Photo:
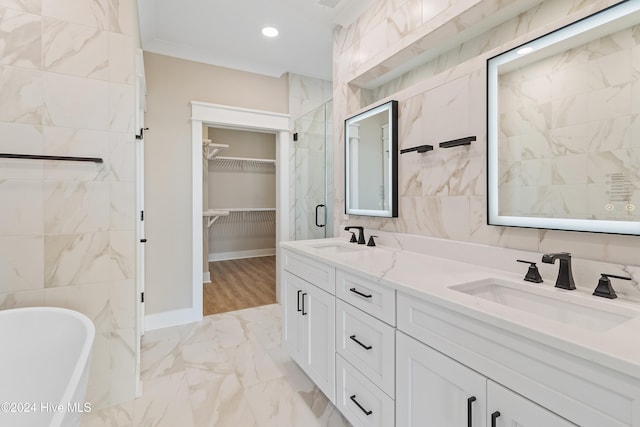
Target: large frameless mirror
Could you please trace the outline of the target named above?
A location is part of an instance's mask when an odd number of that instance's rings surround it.
[[[386,103],[347,119],[345,123],[345,213],[355,215],[390,217],[398,217],[397,179],[398,115],[398,101],[390,101]]]
[[[492,58],[487,61],[488,224],[499,225],[640,235],[640,1],[624,2]]]

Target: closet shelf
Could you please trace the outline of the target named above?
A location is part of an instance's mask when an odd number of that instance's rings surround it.
[[[227,216],[230,214],[229,210],[209,209],[204,211],[203,212],[203,217],[207,218],[207,227],[210,227],[219,217],[223,216]]]
[[[203,141],[204,153],[205,157],[209,160],[211,160],[217,156],[221,152],[230,146],[227,144],[220,144],[212,143],[211,140],[205,139]]]
[[[274,222],[275,216],[276,208],[230,208],[228,209],[210,209],[203,212],[203,216],[208,217],[208,227],[210,227],[216,220],[222,216],[228,217],[228,221],[235,222],[239,220],[244,221],[250,218],[262,220],[269,219]]]

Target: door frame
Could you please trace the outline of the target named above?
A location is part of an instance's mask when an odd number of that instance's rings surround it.
[[[203,224],[203,174],[202,159],[203,125],[230,129],[256,131],[275,134],[276,142],[276,300],[281,302],[280,271],[280,242],[290,240],[289,231],[290,208],[289,203],[289,143],[290,135],[288,114],[243,108],[197,101],[191,101],[191,171],[192,179],[191,214],[192,222],[191,243],[191,273],[192,295],[190,307],[145,316],[145,330],[152,330],[201,321],[203,317]]]
[[[279,273],[280,267],[280,242],[290,240],[289,233],[289,147],[290,141],[289,114],[242,108],[196,101],[191,101],[192,142],[191,140],[192,163],[192,307],[184,320],[197,321],[202,319],[203,279],[202,271],[203,247],[202,193],[203,189],[202,176],[202,130],[204,125],[241,130],[257,131],[275,134],[276,138],[276,300],[281,302]]]
[[[142,383],[140,379],[141,367],[140,355],[141,351],[141,337],[145,331],[145,309],[143,296],[145,288],[145,249],[144,205],[144,115],[146,111],[146,88],[143,55],[142,49],[137,49],[135,53],[135,76],[134,85],[135,107],[135,130],[137,135],[135,141],[135,159],[136,163],[135,186],[135,203],[136,269],[136,291],[135,295],[136,319],[136,339],[135,343],[136,355],[136,396],[142,396]]]

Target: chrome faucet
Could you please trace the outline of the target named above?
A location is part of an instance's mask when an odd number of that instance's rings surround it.
[[[359,232],[357,243],[360,244],[365,244],[364,229],[364,227],[360,226],[346,226],[343,230],[348,231],[351,229],[357,229]]]
[[[571,254],[566,252],[545,254],[542,257],[542,262],[545,263],[554,264],[557,258],[560,262],[559,270],[556,282],[555,287],[563,289],[572,290],[576,289],[576,288],[572,274],[571,263]]]

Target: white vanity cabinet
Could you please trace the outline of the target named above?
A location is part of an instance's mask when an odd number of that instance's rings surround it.
[[[393,397],[395,392],[395,329],[381,321],[338,299],[336,299],[336,352],[361,372],[378,387],[388,395]]]
[[[435,411],[448,422],[427,425],[467,426],[465,417],[466,399],[475,395],[473,411],[485,411],[484,421],[474,419],[473,426],[500,427],[516,425],[526,427],[565,427],[570,426],[593,427],[640,427],[640,391],[636,381],[591,360],[579,358],[555,348],[530,339],[524,334],[513,334],[493,325],[472,318],[438,304],[399,292],[397,298],[398,325],[397,340],[396,405],[398,427],[416,425],[427,412]],[[486,381],[486,398],[477,389],[477,381]],[[432,405],[428,400],[439,394],[441,401]],[[492,417],[497,411],[501,415]]]
[[[414,427],[427,425],[455,427],[493,427],[510,426],[533,427],[569,427],[575,425],[478,373],[420,342],[398,331],[397,336],[397,357],[396,426]]]
[[[324,394],[335,404],[335,297],[324,289],[331,289],[334,282],[334,269],[312,260],[285,252],[284,271],[282,275],[283,335],[283,345],[292,357]],[[315,277],[315,283],[305,280],[297,275],[313,280]]]
[[[490,427],[514,426],[525,427],[575,427],[576,425],[545,409],[531,401],[504,387],[492,381],[487,380],[487,412],[488,422]]]
[[[338,269],[336,272],[336,296],[353,306],[358,308],[364,312],[381,320],[392,326],[396,325],[396,309],[395,290],[391,288],[360,277],[356,275]]]
[[[405,427],[432,426],[463,427],[486,427],[486,378],[474,371],[401,332],[397,332],[396,343],[397,360],[396,377],[396,425]]]
[[[457,300],[439,289],[436,283],[422,291],[418,282],[402,282],[403,276],[385,274],[378,279],[372,273],[376,258],[388,255],[379,250],[364,262],[363,251],[354,251],[351,258],[326,255],[334,252],[295,251],[295,242],[283,246],[281,293],[283,309],[283,345],[293,358],[354,427],[409,427],[426,426],[449,427],[640,427],[640,373],[637,361],[611,358],[602,346],[600,352],[524,322],[502,317]],[[401,251],[392,254],[398,265],[415,265],[416,254],[409,254],[405,260]],[[428,265],[420,276],[414,273],[407,276],[410,281],[418,277],[428,280],[436,265]],[[466,279],[476,274],[474,267],[461,266]],[[575,331],[576,338],[589,332],[584,329],[565,329],[563,333]],[[630,338],[627,345],[634,349],[638,342]],[[612,342],[620,344],[626,333]],[[441,278],[449,272],[439,271]],[[611,334],[620,333],[613,328]]]
[[[395,290],[337,268],[336,273],[336,367],[336,406],[354,427],[388,427],[394,425],[395,413],[395,327]]]
[[[340,411],[354,427],[390,427],[394,425],[394,400],[385,393],[350,363],[339,354],[336,357],[337,387],[336,406]]]

